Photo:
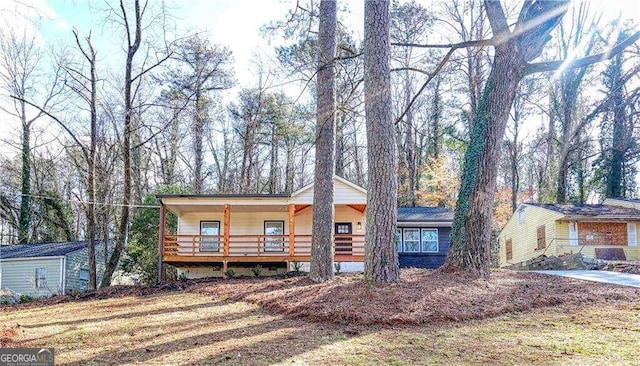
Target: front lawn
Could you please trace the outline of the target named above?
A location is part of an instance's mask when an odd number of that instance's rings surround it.
[[[104,291],[81,300],[48,300],[26,306],[10,307],[0,310],[0,343],[12,347],[55,347],[57,364],[119,364],[136,363],[169,365],[192,364],[460,364],[634,364],[640,359],[640,292],[636,289],[609,286],[532,274],[500,272],[477,293],[463,293],[478,284],[461,281],[458,285],[425,271],[404,271],[401,284],[371,287],[351,275],[343,275],[331,284],[312,284],[304,278],[282,279],[242,279],[192,284],[176,290]],[[537,294],[544,283],[556,293],[545,293],[552,301],[532,297],[526,307],[522,292],[534,287]],[[390,309],[409,306],[410,302],[419,298],[426,299],[388,321],[382,316]],[[450,317],[447,309],[430,310],[430,301],[439,307],[447,306],[444,299],[450,299]],[[390,298],[408,290],[409,283],[416,293],[406,293],[403,300]],[[574,283],[581,294],[567,290]],[[371,307],[384,302],[389,303],[380,309]],[[463,304],[472,309],[453,309]],[[503,314],[495,314],[496,309],[504,309]],[[368,296],[358,303],[354,298]],[[327,294],[335,295],[330,302]]]

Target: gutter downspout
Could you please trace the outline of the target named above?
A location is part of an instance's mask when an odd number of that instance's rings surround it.
[[[62,294],[63,296],[66,292],[66,272],[65,274],[66,268],[66,255],[61,258],[60,269],[60,281],[62,290]]]

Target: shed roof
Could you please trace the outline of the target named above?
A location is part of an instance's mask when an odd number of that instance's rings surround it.
[[[441,207],[398,207],[398,215],[397,222],[453,222],[453,212],[447,208]]]
[[[87,245],[86,241],[75,241],[71,242],[53,242],[49,243],[27,244],[8,245],[4,244],[0,246],[0,259],[30,258],[33,257],[47,257],[62,256],[75,251],[85,248]]]
[[[526,203],[527,205],[539,207],[543,208],[563,214],[568,217],[579,218],[595,218],[600,216],[610,218],[620,217],[621,218],[640,218],[640,210],[632,208],[612,205],[594,204],[560,204],[538,203]]]

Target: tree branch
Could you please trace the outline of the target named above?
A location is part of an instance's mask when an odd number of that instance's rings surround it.
[[[87,162],[91,161],[85,147],[79,140],[75,135],[63,122],[53,115],[39,106],[23,98],[12,95],[9,96],[16,100],[20,101],[29,105],[39,110],[41,114],[45,114],[59,124],[71,137],[81,150]]]
[[[640,37],[640,31],[638,31],[621,42],[609,50],[608,51],[578,59],[564,66],[568,69],[578,68],[588,66],[603,61],[608,60],[628,47],[636,42]],[[556,60],[554,61],[548,61],[528,64],[525,68],[525,76],[533,73],[554,71],[559,69],[567,60]]]

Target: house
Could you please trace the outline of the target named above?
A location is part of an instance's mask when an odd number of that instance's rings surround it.
[[[451,226],[453,221],[453,212],[443,207],[399,207],[397,222],[397,242],[400,267],[438,268],[443,264],[449,247]]]
[[[261,265],[261,274],[266,275],[281,273],[296,268],[308,270],[311,255],[313,184],[290,194],[229,195],[225,194],[203,195],[159,195],[161,228],[159,235],[160,269],[164,263],[177,267],[179,276],[191,278],[225,275],[230,267],[235,274],[251,275],[251,269]],[[335,211],[333,224],[335,232],[334,262],[340,263],[340,271],[357,271],[363,269],[366,225],[365,214],[367,199],[366,190],[342,178],[334,176],[334,199]],[[398,245],[409,266],[435,266],[439,259],[420,262],[429,256],[440,256],[448,247],[448,216],[440,209],[410,209],[403,211],[406,222],[398,221],[399,231],[402,235]],[[167,232],[166,212],[174,213],[178,219],[177,233]]]
[[[37,297],[68,293],[75,290],[80,291],[87,289],[89,274],[87,245],[85,241],[12,245],[0,245],[0,290]],[[96,259],[98,283],[101,279],[104,269],[105,246],[100,242],[96,242]]]
[[[638,225],[640,221],[640,211],[631,204],[624,205],[612,200],[607,200],[602,204],[589,205],[524,203],[518,207],[498,236],[499,246],[499,265],[502,267],[524,262],[544,254],[545,256],[580,253],[589,258],[640,260],[638,248]]]

